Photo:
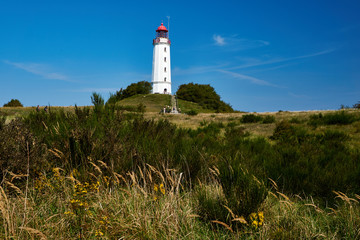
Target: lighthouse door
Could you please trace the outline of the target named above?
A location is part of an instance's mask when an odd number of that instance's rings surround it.
[[[164,92],[165,95],[167,93],[167,89],[165,87]]]

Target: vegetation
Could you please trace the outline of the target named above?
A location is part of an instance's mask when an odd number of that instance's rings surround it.
[[[26,116],[8,121],[0,120],[0,225],[0,238],[5,239],[107,239],[308,239],[320,237],[327,239],[360,239],[360,152],[358,148],[360,141],[360,112],[354,111],[322,113],[321,121],[319,114],[295,115],[283,112],[270,115],[253,114],[262,118],[259,122],[245,123],[240,119],[255,118],[249,114],[227,115],[211,115],[205,120],[202,114],[184,117],[202,119],[198,126],[190,129],[177,126],[166,119],[176,121],[174,117],[161,116],[157,120],[142,114],[140,105],[138,112],[125,112],[116,105],[104,103],[100,95],[92,94],[93,107],[75,107],[72,111],[52,108],[47,112],[34,110]],[[269,136],[256,135],[249,130],[256,128],[271,129]]]
[[[152,87],[150,83],[146,81],[141,81],[139,82],[130,84],[127,88],[123,90],[122,88],[114,94],[110,96],[109,100],[108,101],[109,104],[114,104],[118,101],[134,96],[138,94],[150,94],[152,89]]]
[[[7,103],[2,106],[4,107],[23,107],[22,103],[17,99],[12,99]]]
[[[176,94],[178,98],[184,100],[197,103],[203,107],[207,109],[215,110],[217,112],[232,112],[234,111],[230,105],[220,100],[220,96],[215,92],[214,88],[209,85],[205,85],[190,83],[186,84],[180,85],[178,90]]]
[[[360,109],[360,100],[359,102],[353,105],[353,108]]]

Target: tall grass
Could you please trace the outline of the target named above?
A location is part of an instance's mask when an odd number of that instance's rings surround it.
[[[238,125],[204,121],[198,129],[182,129],[166,120],[146,120],[141,113],[127,113],[113,105],[104,105],[95,98],[98,108],[75,108],[74,112],[59,110],[46,112],[34,112],[23,118],[0,126],[1,206],[1,237],[6,239],[47,238],[71,239],[80,238],[180,239],[274,238],[278,239],[320,237],[358,237],[359,198],[360,186],[360,151],[352,146],[352,136],[341,131],[327,128],[314,131],[304,125],[294,124],[284,121],[278,122],[270,139],[253,136]],[[346,222],[341,228],[337,227],[341,220]],[[351,219],[346,219],[346,214],[351,214]]]

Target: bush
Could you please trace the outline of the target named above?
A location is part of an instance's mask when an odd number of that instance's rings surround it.
[[[224,207],[227,203],[221,187],[215,183],[214,184],[204,185],[200,185],[195,188],[195,197],[197,201],[197,212],[204,220],[209,221],[216,220],[224,222],[232,222],[229,218],[230,212]]]
[[[188,101],[197,103],[203,107],[207,109],[215,110],[217,112],[235,112],[230,105],[220,100],[220,96],[215,92],[214,88],[209,85],[205,85],[190,83],[188,84],[184,84],[179,86],[179,88],[176,93],[178,99],[180,99]]]
[[[263,119],[262,117],[254,114],[246,114],[248,115],[243,115],[241,119],[239,120],[243,123],[254,123],[262,121]]]
[[[277,179],[282,189],[293,194],[299,194],[301,193],[324,199],[331,199],[332,191],[352,192],[356,192],[360,190],[359,180],[360,168],[358,164],[358,160],[360,156],[360,152],[349,147],[345,144],[352,138],[342,132],[338,131],[329,130],[319,133],[310,133],[302,127],[294,126],[287,122],[283,121],[277,125],[271,138],[276,141],[272,148],[272,154],[268,154],[261,160],[267,176],[273,179]]]
[[[253,175],[243,168],[239,160],[235,158],[229,158],[229,160],[220,162],[219,167],[219,176],[220,182],[224,192],[225,197],[227,201],[227,206],[232,210],[235,215],[239,216],[248,217],[252,213],[257,212],[260,206],[266,198],[268,192],[264,184]]]
[[[152,89],[152,87],[150,83],[146,81],[141,81],[139,82],[130,84],[126,89],[120,89],[120,90],[116,92],[116,96],[117,100],[121,100],[138,94],[150,94]],[[111,101],[113,101],[112,99]]]
[[[22,103],[17,99],[12,99],[7,103],[2,106],[4,107],[23,107]]]
[[[192,109],[192,110],[189,111],[184,114],[186,114],[192,116],[194,116],[198,114],[198,112],[197,111]]]
[[[309,124],[313,126],[320,125],[347,125],[352,123],[356,121],[357,119],[355,115],[347,112],[345,111],[336,111],[338,112],[324,114],[324,116],[322,113],[311,115],[310,118]]]
[[[353,105],[353,108],[360,109],[360,100],[359,102]]]
[[[274,123],[275,121],[275,117],[273,116],[268,115],[264,117],[262,121],[262,123],[267,124]]]

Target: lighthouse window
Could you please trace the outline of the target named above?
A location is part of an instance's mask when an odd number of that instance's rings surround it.
[[[166,82],[166,77],[164,77],[164,81]]]
[[[164,57],[164,62],[166,62],[166,57]]]
[[[164,47],[164,52],[166,52],[166,47]]]
[[[166,72],[166,67],[164,67],[164,72]]]

